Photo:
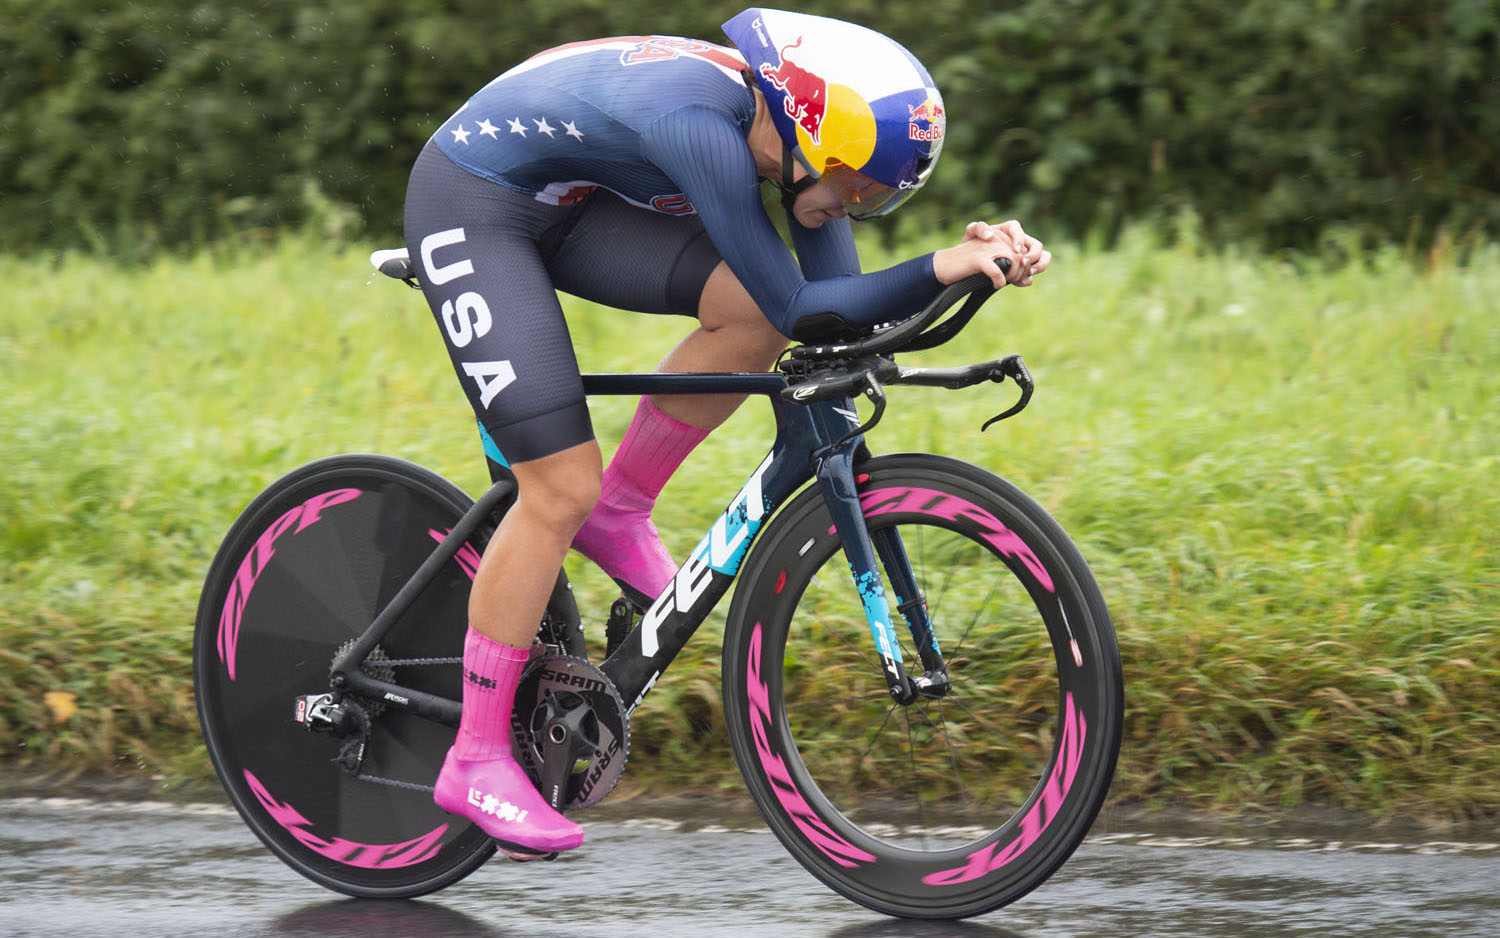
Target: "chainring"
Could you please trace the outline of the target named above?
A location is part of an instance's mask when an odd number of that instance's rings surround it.
[[[596,804],[614,789],[625,769],[629,750],[629,727],[625,707],[617,690],[605,673],[583,658],[551,653],[533,657],[527,666],[517,688],[512,719],[514,753],[534,784],[540,785],[542,761],[541,742],[545,719],[545,703],[555,696],[564,707],[582,706],[589,710],[584,737],[590,750],[575,761],[567,786],[563,809],[572,810]]]

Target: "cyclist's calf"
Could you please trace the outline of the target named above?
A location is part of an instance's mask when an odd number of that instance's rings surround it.
[[[541,458],[512,465],[520,494],[486,549],[470,593],[469,616],[473,629],[498,642],[515,647],[529,646],[572,539],[599,499],[602,470],[598,444],[590,441]]]

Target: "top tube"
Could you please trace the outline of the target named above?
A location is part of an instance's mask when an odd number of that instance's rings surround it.
[[[593,396],[660,394],[702,394],[729,393],[777,395],[789,385],[785,376],[776,372],[726,373],[583,373],[581,377],[585,394]]]

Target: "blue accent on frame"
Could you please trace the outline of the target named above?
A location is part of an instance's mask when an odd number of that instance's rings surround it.
[[[862,599],[867,620],[878,649],[888,648],[892,659],[899,663],[903,661],[900,645],[896,638],[888,604],[881,581],[877,574],[870,571],[862,572],[854,571],[851,563],[856,588]]]
[[[742,525],[745,532],[745,538],[725,559],[722,563],[713,563],[712,551],[709,554],[709,567],[721,573],[728,575],[735,575],[749,547],[761,525],[761,520],[742,520]]]

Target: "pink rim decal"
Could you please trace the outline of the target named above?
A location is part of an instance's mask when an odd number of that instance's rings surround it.
[[[771,720],[768,689],[761,679],[762,624],[757,622],[753,629],[749,645],[747,687],[750,710],[750,729],[762,769],[778,801],[790,819],[814,847],[843,867],[855,867],[860,862],[874,862],[877,857],[858,848],[834,832],[814,810],[798,790],[782,758],[773,751],[769,739]]]
[[[892,512],[905,512],[925,514],[951,521],[962,518],[976,523],[986,530],[978,534],[1001,553],[1019,560],[1048,592],[1056,593],[1053,580],[1033,551],[1013,532],[988,511],[960,497],[920,487],[889,487],[862,492],[860,500],[866,518]]]
[[[235,661],[241,621],[246,604],[256,581],[274,556],[277,539],[290,530],[295,535],[320,520],[324,509],[356,498],[363,494],[361,490],[347,488],[333,490],[314,496],[281,516],[266,529],[243,559],[231,584],[220,615],[217,648],[231,681],[236,677]]]
[[[270,816],[304,846],[325,858],[350,866],[366,869],[395,869],[415,865],[434,857],[441,848],[440,840],[449,827],[445,823],[418,838],[394,844],[363,844],[340,838],[326,840],[317,836],[309,829],[312,823],[291,805],[277,801],[260,781],[247,769],[242,772],[253,794]]]
[[[1016,859],[1037,842],[1058,813],[1072,786],[1080,763],[1087,730],[1086,722],[1070,691],[1066,696],[1062,733],[1053,770],[1036,801],[1021,821],[1019,835],[1001,850],[997,841],[970,855],[966,866],[928,874],[921,879],[924,884],[939,886],[949,886],[963,884],[998,871]]]

